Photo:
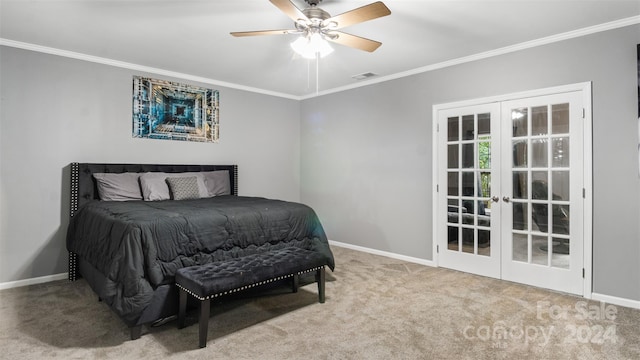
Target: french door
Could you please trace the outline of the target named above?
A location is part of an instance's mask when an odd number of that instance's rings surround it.
[[[584,128],[583,95],[581,91],[570,92],[437,110],[438,130],[438,179],[436,220],[438,263],[444,267],[576,294],[584,294],[583,266],[584,228],[584,160],[583,156]]]
[[[475,106],[444,110],[439,112],[438,134],[440,147],[438,163],[440,167],[438,185],[438,218],[437,222],[440,226],[439,262],[446,267],[487,276],[499,278],[501,269],[500,260],[501,247],[500,236],[500,224],[501,210],[499,206],[494,206],[494,196],[500,192],[500,143],[498,134],[500,130],[500,104],[484,104]]]

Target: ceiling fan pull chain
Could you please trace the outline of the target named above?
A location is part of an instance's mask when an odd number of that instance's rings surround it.
[[[311,60],[309,59],[307,59],[307,90],[310,90],[311,86],[311,66]]]
[[[319,92],[319,69],[320,53],[318,52],[314,53],[316,54],[316,96],[318,96]]]

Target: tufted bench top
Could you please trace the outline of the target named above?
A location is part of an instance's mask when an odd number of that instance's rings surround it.
[[[176,284],[180,290],[179,295],[178,328],[183,328],[185,323],[187,300],[187,293],[200,300],[199,333],[199,348],[206,347],[211,298],[239,291],[274,281],[289,278],[293,279],[293,291],[297,292],[298,280],[298,275],[315,270],[318,289],[319,302],[324,304],[325,272],[324,266],[328,264],[326,257],[320,253],[295,247],[288,247],[245,256],[233,259],[179,269],[176,274]]]
[[[325,256],[317,252],[295,247],[289,247],[245,256],[239,258],[178,269],[176,276],[176,284],[199,300],[204,300],[246,289],[255,286],[282,279],[303,273],[317,270],[327,264]]]

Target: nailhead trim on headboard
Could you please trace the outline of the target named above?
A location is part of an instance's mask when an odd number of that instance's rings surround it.
[[[235,180],[233,183],[232,195],[238,195],[238,167],[237,165],[233,165],[233,179]]]
[[[78,190],[79,184],[78,163],[72,163],[71,166],[71,205],[70,209],[71,213],[70,216],[73,217],[78,208]]]

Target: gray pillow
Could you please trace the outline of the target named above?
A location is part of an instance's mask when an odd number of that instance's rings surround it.
[[[217,196],[222,195],[231,195],[230,187],[229,172],[228,170],[220,170],[218,171],[203,172],[201,173],[204,178],[204,183],[209,197]]]
[[[198,181],[197,177],[194,176],[190,177],[167,177],[166,181],[170,189],[173,200],[177,200],[196,199],[200,198],[200,194],[198,185]]]
[[[143,199],[139,183],[140,173],[94,173],[93,176],[96,180],[99,198],[104,201],[118,201],[141,200]]]
[[[197,178],[199,190],[199,197],[208,197],[203,178],[198,172],[173,173],[155,172],[148,172],[140,175],[140,186],[142,191],[143,199],[146,201],[169,200],[171,198],[168,185],[165,179],[172,177],[190,177],[192,176]]]

